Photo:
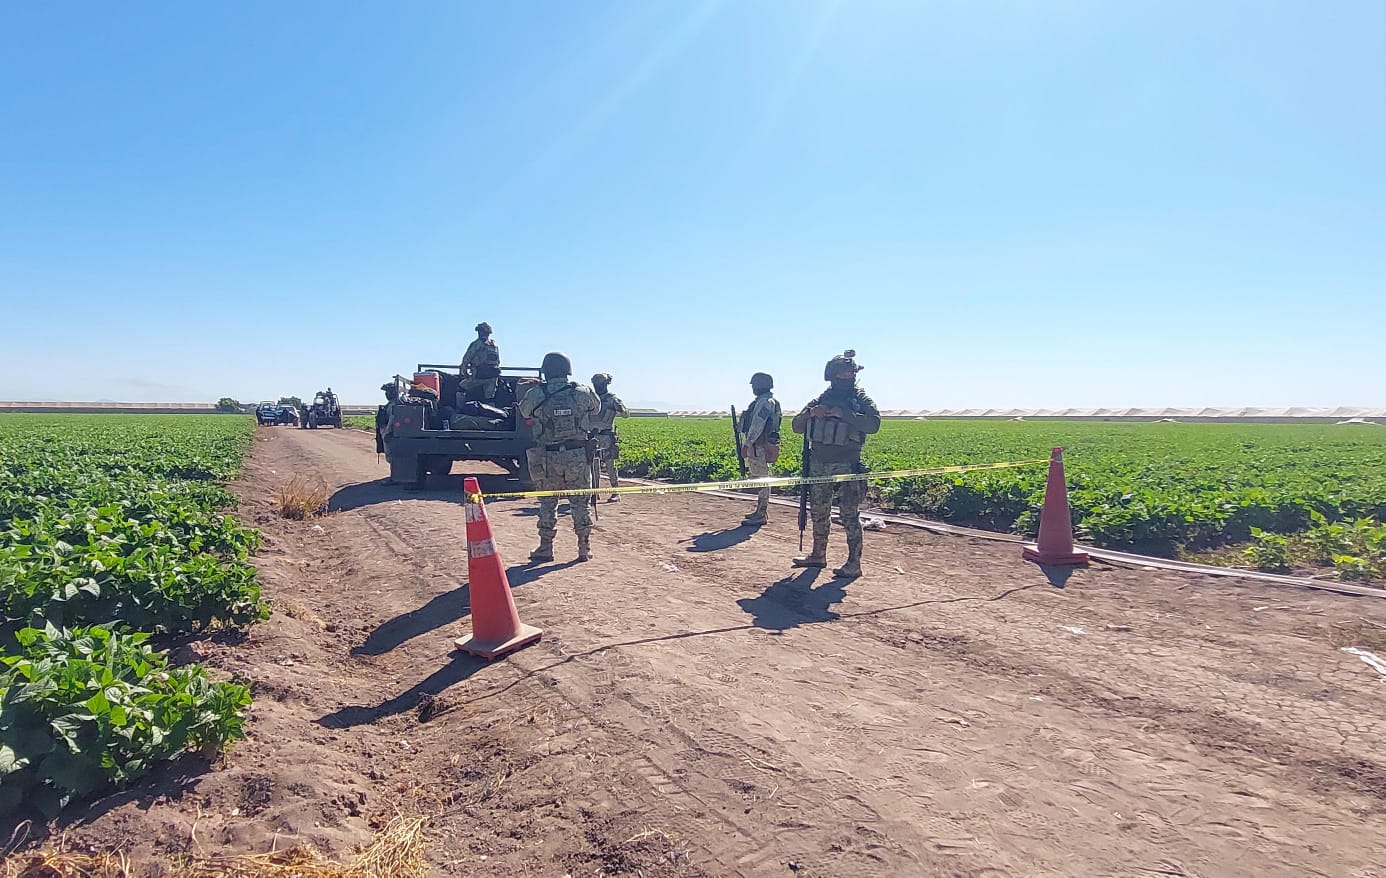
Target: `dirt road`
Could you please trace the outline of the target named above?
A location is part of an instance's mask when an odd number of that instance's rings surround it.
[[[523,620],[546,629],[542,642],[493,665],[452,654],[452,639],[468,632],[465,539],[459,488],[410,494],[385,484],[366,433],[263,429],[243,486],[244,509],[270,536],[259,566],[278,613],[242,642],[199,644],[210,664],[255,680],[254,735],[219,768],[105,802],[74,829],[85,839],[138,838],[137,853],[261,849],[305,839],[344,853],[398,809],[441,814],[429,831],[429,855],[439,875],[690,875],[908,876],[1323,875],[1386,878],[1386,680],[1342,645],[1386,647],[1386,606],[1358,599],[1192,576],[1092,567],[1057,587],[1009,546],[917,533],[868,533],[867,576],[850,584],[788,568],[798,540],[786,511],[757,533],[734,527],[748,506],[701,496],[634,497],[602,506],[593,562],[575,565],[572,532],[561,519],[558,562],[531,568],[524,561],[535,540],[533,505],[497,501],[487,507]],[[321,477],[334,487],[333,514],[313,523],[282,522],[268,511],[270,491],[294,474]]]

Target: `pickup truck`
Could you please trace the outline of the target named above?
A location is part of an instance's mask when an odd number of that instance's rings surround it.
[[[396,375],[392,401],[378,408],[376,420],[377,451],[384,454],[390,466],[390,480],[395,483],[422,486],[430,476],[443,477],[450,473],[454,461],[487,461],[501,466],[526,489],[533,486],[527,452],[536,445],[531,428],[518,415],[517,404],[530,387],[538,385],[538,368],[502,368],[494,398],[485,401],[491,408],[490,417],[469,416],[458,366],[418,364],[415,379],[428,378],[427,386]]]

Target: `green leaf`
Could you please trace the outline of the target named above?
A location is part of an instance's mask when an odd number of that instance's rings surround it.
[[[26,757],[20,757],[8,744],[0,743],[0,778],[28,765],[30,760]]]
[[[108,713],[111,709],[111,705],[104,691],[100,691],[94,695],[85,702],[88,709],[98,717]]]
[[[102,788],[108,781],[99,764],[87,757],[71,753],[56,752],[43,759],[37,768],[41,775],[49,779],[72,795],[83,796]]]

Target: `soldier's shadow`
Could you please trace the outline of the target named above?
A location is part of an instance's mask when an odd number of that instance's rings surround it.
[[[699,534],[691,538],[687,551],[700,553],[720,551],[747,541],[756,531],[755,526],[745,525],[741,525],[731,528]]]
[[[847,580],[831,579],[815,589],[814,583],[824,570],[811,568],[781,579],[767,587],[760,595],[754,598],[744,598],[736,601],[743,611],[753,616],[753,624],[763,629],[774,631],[784,631],[806,624],[835,620],[841,617],[830,608],[846,598],[845,584]]]

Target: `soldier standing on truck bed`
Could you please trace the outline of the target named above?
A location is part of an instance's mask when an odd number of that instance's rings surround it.
[[[876,404],[858,387],[856,377],[861,368],[854,362],[855,352],[850,350],[829,360],[823,378],[831,383],[829,389],[807,405],[792,421],[793,432],[807,434],[811,456],[807,476],[826,476],[866,472],[861,456],[866,437],[879,431],[881,421]],[[847,563],[833,571],[837,577],[853,578],[861,576],[862,534],[859,507],[865,492],[865,481],[842,482],[839,489],[840,518],[847,538],[849,553]],[[834,483],[810,485],[812,548],[810,554],[792,559],[795,567],[825,567]]]
[[[552,352],[545,355],[541,365],[544,383],[529,390],[519,405],[519,414],[533,429],[537,446],[528,452],[531,475],[539,490],[591,489],[591,472],[586,452],[587,438],[602,404],[592,390],[568,379],[572,370],[571,361],[564,353]],[[553,561],[553,543],[557,530],[557,497],[544,497],[539,500],[538,530],[540,538],[539,546],[530,556],[533,562]],[[590,534],[593,527],[589,502],[593,499],[589,494],[569,497],[574,528],[578,542],[578,561],[590,559]]]
[[[482,399],[489,401],[495,398],[497,392],[501,363],[498,347],[492,337],[492,327],[485,321],[474,327],[479,336],[469,346],[463,356],[460,367],[462,379],[460,385],[464,394],[480,389]]]
[[[629,411],[619,397],[609,391],[609,387],[612,377],[609,373],[599,373],[592,376],[593,388],[601,403],[601,407],[594,421],[594,427],[596,431],[597,453],[601,455],[602,467],[606,472],[612,488],[618,487],[618,471],[616,462],[619,454],[618,438],[614,424],[616,417],[629,417]],[[619,501],[619,495],[613,494],[609,498],[609,502]],[[591,487],[600,488],[599,483]]]

